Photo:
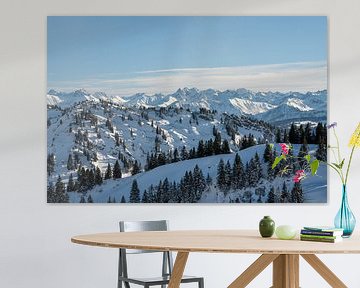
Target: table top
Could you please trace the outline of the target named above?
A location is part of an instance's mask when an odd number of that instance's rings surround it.
[[[93,246],[117,248],[165,251],[200,252],[225,253],[273,254],[323,254],[360,253],[360,235],[356,235],[337,243],[328,243],[301,241],[297,238],[290,240],[282,240],[275,238],[262,238],[257,230],[189,230],[187,231],[126,232],[106,233],[99,233],[95,234],[74,236],[71,240],[74,243]]]

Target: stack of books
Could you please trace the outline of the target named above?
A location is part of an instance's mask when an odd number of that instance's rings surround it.
[[[300,235],[300,239],[303,241],[310,241],[321,242],[336,243],[340,241],[342,241],[343,229],[339,228],[329,227],[304,227],[301,231]]]

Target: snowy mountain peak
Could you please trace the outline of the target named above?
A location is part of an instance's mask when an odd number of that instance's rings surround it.
[[[301,111],[308,111],[315,110],[304,103],[303,101],[297,98],[288,98],[286,102],[286,105],[293,107]]]
[[[62,107],[68,107],[76,103],[84,101],[93,101],[97,102],[101,99],[109,99],[115,103],[129,107],[142,107],[146,108],[159,107],[180,107],[196,111],[200,108],[205,108],[209,110],[215,110],[221,113],[240,115],[250,115],[273,124],[278,124],[278,122],[288,120],[289,117],[311,121],[316,118],[316,121],[326,121],[326,102],[327,90],[306,93],[294,92],[280,93],[282,92],[255,92],[242,88],[222,91],[211,89],[200,90],[196,88],[192,88],[184,87],[171,94],[163,94],[159,93],[151,95],[143,93],[138,93],[131,96],[122,97],[118,96],[109,96],[102,92],[97,92],[92,94],[84,89],[80,89],[69,93],[60,92],[53,89],[49,90],[48,97],[48,105],[59,105]]]

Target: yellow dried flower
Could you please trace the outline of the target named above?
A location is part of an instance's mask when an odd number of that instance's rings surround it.
[[[356,146],[354,147],[359,147],[360,149],[360,123],[359,123],[356,129],[352,135],[349,143],[349,146],[353,147]]]

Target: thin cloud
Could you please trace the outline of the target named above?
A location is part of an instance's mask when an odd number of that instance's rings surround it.
[[[171,93],[182,87],[196,87],[200,89],[206,89],[211,88],[220,90],[244,88],[256,91],[277,91],[281,92],[294,91],[302,92],[322,90],[327,88],[327,67],[326,62],[302,62],[300,63],[294,63],[229,67],[168,69],[141,71],[118,78],[106,79],[102,77],[97,79],[91,79],[80,81],[69,81],[61,83],[48,83],[53,85],[52,87],[65,90],[70,87],[86,88],[90,90],[100,90],[108,93],[123,96],[131,95],[137,93],[145,93],[149,94],[160,93]]]

